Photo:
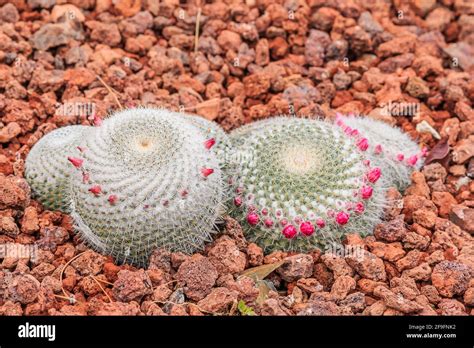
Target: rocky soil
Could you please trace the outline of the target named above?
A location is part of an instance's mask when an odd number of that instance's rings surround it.
[[[258,0],[188,3],[171,0],[71,0],[0,0],[0,315],[239,315],[243,314],[282,315],[474,315],[474,112],[471,105],[474,98],[474,2],[469,0],[371,1],[343,0],[274,1]],[[90,105],[101,118],[120,106],[149,104],[187,111],[217,121],[228,130],[245,123],[281,113],[332,118],[336,111],[360,113],[398,125],[430,149],[424,169],[413,174],[413,185],[402,194],[392,189],[386,222],[377,227],[373,236],[348,235],[344,243],[358,252],[334,254],[317,251],[306,254],[278,252],[266,256],[258,246],[247,242],[238,223],[228,218],[221,234],[201,254],[187,255],[156,250],[147,269],[115,264],[112,259],[92,251],[75,236],[70,216],[45,210],[33,198],[23,175],[25,154],[44,133],[68,124],[91,124]],[[261,281],[252,273],[240,277],[244,270],[266,264],[277,268]],[[389,115],[386,105],[416,105],[417,115]],[[195,27],[199,21],[199,40],[196,48]]]

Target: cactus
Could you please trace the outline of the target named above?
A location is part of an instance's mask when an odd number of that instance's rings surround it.
[[[71,183],[72,213],[78,231],[91,246],[103,253],[114,256],[119,261],[142,265],[146,263],[152,250],[158,247],[189,253],[201,248],[215,230],[215,224],[222,212],[225,188],[219,163],[206,138],[199,129],[179,114],[165,110],[138,108],[120,112],[105,120],[95,133],[84,139],[82,163]]]
[[[33,146],[26,159],[25,168],[25,176],[32,190],[34,198],[41,202],[46,209],[55,210],[60,210],[64,212],[69,212],[68,184],[70,176],[73,172],[69,158],[74,161],[74,158],[80,154],[80,149],[77,148],[81,140],[87,133],[92,131],[91,127],[76,125],[55,129],[43,137]]]
[[[384,122],[367,117],[342,117],[339,113],[336,122],[346,133],[359,132],[360,136],[366,139],[368,144],[367,153],[368,157],[373,163],[381,168],[389,186],[395,186],[399,191],[403,192],[411,183],[411,174],[414,170],[418,170],[422,165],[423,159],[425,152],[421,150],[417,144],[406,134],[399,129],[391,126]]]
[[[379,223],[385,204],[385,196],[379,168],[370,167],[363,150],[359,148],[356,138],[346,135],[335,126],[323,121],[282,117],[276,117],[251,124],[231,132],[231,140],[235,147],[235,155],[239,161],[239,174],[234,179],[234,207],[232,213],[240,222],[248,239],[258,244],[267,251],[278,249],[301,251],[327,247],[334,243],[338,243],[346,233],[356,232],[364,235],[372,233],[374,226]]]

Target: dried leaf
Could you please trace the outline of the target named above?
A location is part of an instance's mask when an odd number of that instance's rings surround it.
[[[262,305],[264,301],[268,298],[268,295],[271,289],[265,281],[260,281],[256,284],[258,285],[259,293],[259,294],[255,302],[259,305]]]
[[[252,279],[256,282],[263,280],[266,277],[271,273],[281,266],[284,262],[284,260],[275,263],[259,266],[252,268],[248,269],[240,274],[240,276],[246,276]]]
[[[446,137],[442,139],[431,149],[431,150],[427,155],[425,162],[426,165],[431,163],[435,161],[439,161],[444,159],[448,156],[449,152],[448,138]]]

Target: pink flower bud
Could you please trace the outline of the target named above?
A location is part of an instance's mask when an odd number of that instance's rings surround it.
[[[273,221],[270,219],[268,218],[264,220],[264,222],[265,226],[269,228],[273,226]]]
[[[84,152],[85,150],[85,148],[81,146],[77,146],[77,148],[80,152]]]
[[[247,216],[247,221],[250,225],[254,226],[258,224],[259,220],[259,216],[257,214],[253,213],[249,213]]]
[[[91,187],[90,186],[89,191],[92,193],[97,196],[98,195],[102,192],[102,190],[100,186],[101,185],[95,185]]]
[[[301,233],[307,236],[309,236],[313,234],[315,229],[314,230],[314,226],[310,223],[312,222],[307,221],[302,223],[301,222],[300,229]]]
[[[215,145],[216,141],[214,138],[212,138],[207,140],[206,140],[204,144],[205,148],[208,150],[210,149]]]
[[[210,175],[214,173],[214,169],[208,168],[203,168],[202,167],[201,172],[204,177],[208,177]]]
[[[421,155],[424,157],[426,157],[428,153],[428,149],[427,147],[423,147],[421,151]]]
[[[288,224],[288,220],[286,219],[282,219],[280,222],[280,223],[282,226],[286,226]]]
[[[363,164],[368,167],[369,167],[371,162],[369,161],[371,160],[366,159],[364,161],[363,159]]]
[[[336,216],[336,222],[340,225],[345,225],[349,220],[349,215],[347,213],[343,212],[338,212]]]
[[[261,210],[262,215],[266,215],[264,216],[268,215],[268,209],[264,208]]]
[[[84,160],[79,158],[73,157],[67,157],[68,160],[74,167],[79,168],[81,167],[84,161]]]
[[[283,228],[282,233],[286,238],[291,239],[295,237],[297,233],[297,232],[296,228],[292,225],[289,225]]]
[[[411,157],[407,159],[407,163],[412,166],[415,166],[418,160],[418,159],[417,155],[415,155],[411,156]]]
[[[110,195],[108,198],[108,202],[112,205],[114,205],[116,202],[118,198],[117,195]]]
[[[324,228],[325,226],[325,222],[322,218],[318,218],[316,221],[316,225],[320,228]]]
[[[357,202],[355,206],[354,211],[359,214],[363,213],[365,209],[364,203],[362,202]]]
[[[362,138],[357,144],[358,148],[362,151],[366,151],[368,148],[369,144],[367,138]]]
[[[184,199],[188,194],[189,192],[185,189],[183,189],[180,193],[180,194]]]
[[[373,190],[371,186],[363,186],[365,187],[361,188],[360,192],[363,199],[368,199],[372,196]]]
[[[98,127],[102,125],[102,118],[100,117],[96,114],[94,114],[93,119],[93,125]]]
[[[353,129],[350,135],[354,137],[358,135],[359,135],[359,131],[357,129]]]
[[[377,154],[381,154],[382,152],[382,147],[379,143],[378,146],[377,144],[374,150],[374,153]]]
[[[404,159],[404,155],[400,153],[401,154],[398,154],[396,158],[397,158],[398,161],[403,161]]]
[[[367,176],[369,182],[374,183],[378,181],[381,175],[381,170],[379,167],[375,167],[370,170]]]
[[[242,198],[239,196],[238,196],[234,198],[234,205],[238,207],[240,207],[242,204]]]
[[[348,126],[347,126],[344,131],[346,133],[344,134],[351,135],[352,131],[352,128]]]

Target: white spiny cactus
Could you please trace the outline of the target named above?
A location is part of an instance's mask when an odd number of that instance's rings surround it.
[[[235,155],[239,162],[239,174],[234,179],[234,215],[242,224],[246,237],[269,251],[279,249],[305,251],[339,242],[344,234],[351,232],[357,232],[363,235],[372,233],[374,227],[380,220],[385,204],[385,192],[379,179],[381,173],[378,168],[370,167],[365,157],[364,151],[358,148],[356,139],[346,135],[335,126],[323,121],[282,117],[278,117],[254,123],[231,132],[231,140],[235,147]]]
[[[344,117],[338,115],[336,122],[342,129],[345,133],[358,133],[361,137],[367,141],[367,148],[366,153],[371,161],[382,169],[387,184],[395,187],[402,192],[411,184],[411,173],[422,166],[424,154],[416,143],[406,134],[399,129],[391,126],[384,122],[367,117]]]
[[[44,207],[51,210],[60,210],[64,212],[69,212],[68,184],[70,176],[74,173],[73,167],[68,159],[72,159],[80,154],[80,149],[77,147],[86,134],[93,131],[92,127],[73,125],[54,130],[42,137],[31,149],[26,159],[25,166],[25,176],[32,190],[34,197],[43,204]]]
[[[202,132],[179,114],[167,110],[138,108],[120,112],[105,120],[93,136],[85,137],[83,144],[82,164],[71,185],[72,215],[79,231],[87,242],[103,253],[112,255],[118,260],[144,265],[153,248],[162,247],[172,251],[192,252],[203,247],[204,242],[211,240],[210,236],[221,213],[225,189],[219,162]]]

